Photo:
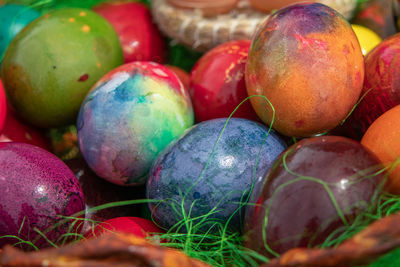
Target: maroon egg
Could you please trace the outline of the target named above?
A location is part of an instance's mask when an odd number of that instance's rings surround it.
[[[52,154],[38,147],[21,143],[0,143],[0,236],[9,235],[17,236],[26,241],[30,241],[39,248],[51,245],[34,230],[36,229],[45,234],[51,242],[56,243],[63,234],[70,230],[71,220],[65,223],[59,223],[63,216],[70,216],[84,210],[84,197],[78,181],[72,172],[62,161]],[[2,238],[0,242],[0,248],[6,244],[16,244],[18,240],[14,238]]]
[[[382,42],[365,57],[365,77],[364,86],[361,95],[365,96],[343,127],[347,135],[356,139],[360,139],[373,122],[386,111],[400,104],[400,32],[387,39]]]
[[[121,2],[116,2],[112,3],[103,3],[93,8],[94,11],[102,16],[112,24],[118,34],[123,50],[125,64],[134,61],[154,61],[160,63],[163,61],[165,52],[165,42],[160,32],[152,20],[151,14],[148,8],[143,3]]]
[[[145,199],[145,187],[122,187],[108,182],[100,178],[93,172],[82,158],[78,158],[65,161],[66,165],[70,168],[77,178],[82,188],[84,194],[86,206],[86,219],[97,221],[105,221],[116,217],[131,216],[138,216],[141,212],[142,205],[137,205],[119,206],[98,210],[90,211],[90,209],[105,204],[113,202],[138,199]],[[84,226],[82,232],[87,232],[91,227],[91,222],[87,221]]]
[[[383,168],[377,157],[359,143],[348,138],[333,136],[325,136],[305,139],[292,146],[278,158],[267,177],[262,190],[257,196],[252,195],[252,200],[259,205],[246,214],[245,221],[245,230],[248,240],[245,246],[268,256],[279,254],[296,247],[312,247],[322,243],[332,233],[345,225],[350,225],[360,213],[376,205],[376,197],[385,174],[375,174]],[[271,251],[264,246],[264,240],[267,245]],[[338,237],[334,235],[330,237]]]
[[[190,91],[194,108],[195,117],[198,122],[217,118],[228,117],[242,101],[248,97],[246,88],[244,75],[247,58],[251,42],[250,40],[241,40],[228,42],[218,46],[201,57],[194,67],[191,73],[191,86]],[[244,118],[252,120],[257,120],[258,118],[249,101],[247,101],[235,112],[234,117]]]

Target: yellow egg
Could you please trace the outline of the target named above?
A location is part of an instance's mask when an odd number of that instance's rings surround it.
[[[362,52],[364,56],[369,52],[383,40],[373,31],[363,26],[353,24],[352,27],[359,41],[360,45],[362,49]]]

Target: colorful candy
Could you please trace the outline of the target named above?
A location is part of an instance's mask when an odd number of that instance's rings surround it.
[[[174,231],[191,231],[191,229],[186,229],[181,220],[194,220],[189,223],[194,225],[203,220],[202,230],[216,231],[221,230],[216,224],[223,227],[228,223],[230,230],[240,231],[243,214],[241,203],[245,204],[250,191],[261,183],[264,176],[280,153],[286,148],[285,144],[274,131],[268,132],[266,127],[258,123],[244,119],[232,118],[224,128],[227,118],[210,120],[197,124],[159,156],[153,165],[149,175],[147,186],[147,198],[160,201],[148,203],[156,223],[167,229],[174,227]],[[181,225],[177,226],[180,221]]]
[[[159,30],[153,22],[149,9],[143,3],[127,2],[115,2],[113,3],[103,3],[93,8],[94,11],[102,16],[112,24],[119,36],[124,54],[124,62],[127,63],[134,61],[154,61],[160,63],[163,61],[165,52],[165,42]]]
[[[242,101],[247,98],[247,94],[244,74],[247,57],[251,42],[248,40],[241,40],[239,41],[234,41],[223,44],[211,50],[201,57],[194,67],[191,73],[191,85],[190,89],[196,120],[200,122],[207,120],[218,118],[228,117]],[[257,120],[258,118],[249,101],[246,101],[232,116],[253,120]]]
[[[134,62],[122,66],[110,72],[99,81],[88,95],[82,105],[78,119],[78,140],[81,151],[89,166],[95,171],[97,175],[111,182],[121,185],[137,185],[145,182],[151,165],[159,153],[172,141],[180,136],[184,130],[193,124],[193,111],[188,92],[184,89],[182,84],[174,73],[162,65],[151,62]]]
[[[268,98],[256,97],[250,99],[253,107],[261,119],[282,134],[289,136],[305,137],[325,132],[337,126],[348,114],[359,98],[363,83],[364,75],[364,61],[360,46],[354,32],[348,22],[336,11],[324,5],[316,3],[304,3],[292,5],[282,9],[271,15],[265,23],[261,25],[252,42],[246,67],[246,83],[249,96],[254,95],[262,95]]]
[[[57,225],[64,217],[73,215],[84,210],[84,200],[82,191],[78,181],[69,168],[60,160],[50,153],[40,148],[31,145],[20,143],[0,143],[0,236],[9,235],[17,236],[25,241],[30,241],[37,247],[51,246],[35,229],[41,232],[52,242],[56,243],[60,236],[71,230],[71,221]],[[9,238],[1,238],[0,247],[6,244],[13,244],[18,243],[19,239]]]
[[[57,10],[47,14],[30,23],[24,30],[17,35],[9,46],[3,60],[1,74],[8,98],[10,104],[16,109],[17,113],[30,123],[40,127],[58,127],[74,123],[81,104],[88,91],[98,79],[110,70],[122,64],[123,60],[121,47],[116,32],[109,23],[100,16],[90,10],[69,8]]]
[[[383,168],[378,158],[358,142],[342,137],[328,136],[304,139],[288,149],[280,156],[267,176],[262,190],[251,197],[251,203],[257,204],[249,213],[246,208],[245,228],[244,232],[247,238],[246,246],[264,255],[274,256],[296,247],[311,247],[320,244],[329,237],[334,238],[341,232],[331,235],[340,228],[352,224],[358,215],[365,211],[370,211],[377,203],[378,189],[384,180],[384,173],[379,173]]]

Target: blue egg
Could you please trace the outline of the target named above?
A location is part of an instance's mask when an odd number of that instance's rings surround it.
[[[273,131],[269,132],[265,126],[256,122],[244,119],[231,118],[225,128],[226,119],[217,119],[203,122],[192,127],[179,139],[167,147],[157,158],[152,166],[147,184],[147,198],[157,201],[149,204],[154,219],[162,227],[185,232],[191,231],[180,224],[184,218],[193,218],[193,225],[204,219],[200,228],[205,231],[211,227],[211,231],[218,231],[218,225],[223,226],[227,223],[229,231],[241,231],[244,206],[251,190],[263,183],[264,178],[277,157],[286,149],[286,143]]]
[[[0,7],[0,63],[7,48],[9,44],[18,33],[28,24],[32,21],[40,16],[40,13],[26,6],[11,4],[7,4]]]

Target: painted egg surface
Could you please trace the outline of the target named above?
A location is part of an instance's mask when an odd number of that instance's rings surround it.
[[[9,44],[16,35],[28,24],[32,21],[40,16],[40,13],[32,9],[27,6],[11,4],[8,4],[0,6],[0,66],[1,64],[1,59]]]
[[[178,140],[167,148],[155,161],[150,172],[147,187],[147,199],[160,200],[160,203],[148,203],[156,224],[169,229],[183,219],[185,215],[193,219],[198,217],[207,221],[203,223],[205,232],[214,223],[224,226],[228,221],[230,230],[240,231],[243,212],[240,203],[246,202],[249,192],[259,184],[274,161],[287,146],[273,130],[268,134],[268,129],[259,123],[243,119],[231,118],[222,134],[227,118],[210,120],[200,123],[191,128]],[[182,214],[181,207],[182,202],[186,213]],[[214,226],[210,231],[218,231],[219,228]],[[183,226],[180,231],[189,231]],[[194,225],[200,220],[193,220]],[[215,213],[208,215],[214,209]]]
[[[366,69],[364,86],[362,90],[362,95],[366,95],[354,111],[344,127],[349,135],[354,138],[361,138],[371,124],[380,116],[385,112],[395,106],[400,104],[400,33],[381,42],[375,49],[368,53],[365,59],[365,69]]]
[[[78,181],[69,168],[60,160],[50,153],[42,149],[28,144],[18,143],[0,143],[0,236],[9,235],[15,235],[26,241],[31,241],[38,247],[46,247],[51,245],[35,232],[35,228],[44,233],[50,241],[56,242],[61,235],[66,233],[71,225],[70,223],[61,224],[49,232],[45,231],[52,227],[61,220],[61,216],[69,216],[84,210],[85,205],[82,191]],[[16,239],[10,238],[0,239],[0,247],[6,244],[13,244],[19,241]]]
[[[67,8],[54,11],[43,16],[32,22],[21,32],[17,35],[9,46],[3,60],[1,74],[6,92],[11,105],[15,108],[19,115],[32,124],[46,128],[64,126],[75,122],[81,103],[89,90],[97,80],[109,71],[123,63],[122,49],[116,33],[110,24],[100,16],[90,10],[73,8]]]
[[[218,118],[228,117],[242,101],[248,97],[247,93],[244,75],[248,52],[252,41],[246,40],[228,42],[218,46],[208,52],[200,58],[194,67],[191,73],[191,87],[190,91],[194,109],[196,121],[203,121]],[[257,120],[258,118],[249,101],[247,101],[240,106],[232,116],[253,120]]]
[[[193,111],[189,95],[177,77],[172,71],[157,63],[149,62],[134,62],[122,66],[110,72],[99,81],[88,95],[82,105],[78,119],[78,140],[81,151],[87,163],[97,175],[111,182],[121,185],[135,185],[144,183],[151,165],[159,153],[172,141],[180,136],[184,130],[193,125]]]
[[[400,105],[398,105],[386,112],[373,122],[366,132],[361,141],[362,144],[369,149],[387,166],[389,175],[388,183],[386,185],[386,189],[393,194],[400,194],[400,121]]]
[[[268,175],[263,187],[254,198],[259,205],[250,211],[246,209],[245,222],[245,233],[247,237],[246,247],[254,250],[264,255],[274,256],[296,247],[312,247],[320,244],[328,238],[333,233],[345,225],[351,225],[360,213],[369,209],[377,204],[376,194],[384,180],[384,173],[378,173],[378,170],[382,170],[383,166],[377,157],[359,143],[348,138],[333,136],[325,136],[305,139],[286,150],[277,160]]]
[[[270,124],[279,132],[288,136],[305,137],[325,132],[337,126],[348,114],[359,98],[363,83],[364,75],[364,61],[360,46],[356,36],[349,23],[336,11],[324,5],[316,3],[303,3],[293,5],[279,10],[273,14],[259,28],[253,39],[246,67],[246,83],[249,96],[254,95],[263,95],[270,101],[275,111],[275,118],[273,110],[266,99],[259,97],[252,98],[251,102],[258,115],[265,123]]]
[[[119,36],[124,54],[124,62],[127,63],[134,61],[152,61],[160,63],[163,61],[165,52],[165,42],[160,32],[155,24],[153,23],[150,11],[148,7],[142,3],[126,2],[117,2],[115,3],[103,3],[93,8],[94,11],[102,16],[112,24]]]

